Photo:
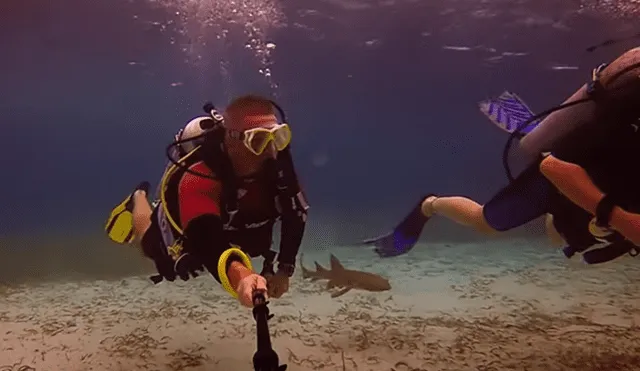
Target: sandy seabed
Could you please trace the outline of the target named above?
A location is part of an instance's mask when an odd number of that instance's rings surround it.
[[[557,250],[542,247],[538,242],[520,241],[474,244],[431,244],[416,247],[409,255],[381,260],[368,250],[357,248],[336,248],[331,250],[348,268],[363,269],[389,276],[393,290],[379,293],[353,291],[332,300],[321,282],[302,281],[298,272],[287,295],[271,302],[270,309],[275,316],[270,322],[273,344],[281,359],[292,370],[382,370],[386,371],[487,370],[640,370],[640,260],[628,258],[600,267],[590,267],[563,258]],[[166,283],[154,286],[146,277],[132,277],[115,281],[52,282],[26,286],[0,288],[0,371],[177,370],[252,370],[251,358],[255,349],[255,324],[250,311],[241,307],[207,276],[186,282]],[[305,265],[311,268],[314,259],[327,266],[329,251],[306,251]]]

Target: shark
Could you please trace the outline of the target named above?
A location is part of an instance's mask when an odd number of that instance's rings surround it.
[[[302,254],[300,255],[300,262],[303,279],[309,278],[313,281],[320,280],[328,280],[327,285],[327,291],[336,288],[341,288],[337,291],[332,293],[330,297],[335,298],[341,296],[353,289],[366,290],[364,291],[377,292],[386,291],[391,289],[388,279],[373,273],[347,269],[342,264],[332,253],[330,257],[330,270],[323,267],[318,263],[314,261],[316,271],[312,271],[304,267],[302,263]]]

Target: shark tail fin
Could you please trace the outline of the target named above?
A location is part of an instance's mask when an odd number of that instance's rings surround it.
[[[526,134],[530,132],[539,124],[540,120],[529,123],[526,127],[522,127],[526,121],[532,118],[534,114],[524,101],[516,94],[505,90],[499,97],[479,102],[479,109],[492,123],[502,130],[511,133],[517,130],[522,134]]]

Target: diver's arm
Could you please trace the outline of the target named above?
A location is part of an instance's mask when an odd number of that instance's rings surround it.
[[[198,261],[202,263],[218,282],[222,282],[218,273],[218,265],[222,255],[230,246],[224,234],[222,221],[218,215],[212,214],[203,214],[191,220],[188,224],[184,231],[185,237],[184,247],[185,251],[195,255]],[[227,260],[226,272],[230,283],[234,289],[237,289],[238,284],[241,279],[253,273],[250,269],[244,266],[240,255],[232,254]]]
[[[294,270],[296,258],[302,241],[306,225],[307,213],[309,207],[301,190],[296,195],[286,200],[280,200],[280,204],[282,209],[281,228],[281,239],[280,248],[278,256],[279,270],[284,272],[291,276]]]
[[[595,216],[598,205],[605,195],[594,183],[592,179],[582,167],[576,164],[562,160],[549,154],[540,164],[540,170],[543,175],[552,182],[561,193],[575,204],[582,208]],[[611,215],[613,221],[622,209],[616,206]]]
[[[281,229],[281,239],[280,248],[277,260],[279,264],[279,268],[283,268],[287,266],[293,267],[300,247],[306,226],[306,222],[294,212],[286,212],[282,214]]]
[[[584,169],[578,165],[560,160],[552,156],[549,156],[542,161],[540,168],[541,171],[557,188],[562,193],[574,203],[590,213],[597,216],[597,211],[599,203],[605,198],[605,194],[598,189]],[[610,214],[604,218],[609,219],[605,222],[637,246],[640,246],[640,215],[626,211],[620,207],[615,205],[609,201],[609,205],[604,206],[612,206]]]
[[[218,264],[222,255],[231,247],[224,232],[222,220],[220,216],[220,196],[222,187],[219,181],[208,179],[188,173],[182,177],[179,186],[179,200],[180,218],[183,225],[185,238],[184,245],[186,252],[192,253],[202,263],[218,282],[222,282],[218,272]],[[253,273],[249,268],[243,265],[241,257],[234,253],[227,260],[226,272],[232,287],[236,290],[240,280]],[[206,167],[202,166],[194,170],[199,172],[210,173]]]

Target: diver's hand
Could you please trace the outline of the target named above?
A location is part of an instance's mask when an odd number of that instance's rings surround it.
[[[174,269],[176,273],[182,280],[187,281],[192,277],[194,278],[198,277],[199,273],[204,272],[204,268],[202,264],[198,262],[194,256],[188,253],[183,253],[174,264]]]
[[[158,284],[164,280],[171,281],[169,282],[175,281],[176,277],[176,273],[174,267],[174,262],[168,255],[164,254],[159,254],[152,258],[158,274],[153,276],[149,277],[154,284]]]
[[[612,227],[635,245],[640,247],[640,214],[631,213],[620,208],[615,208],[611,217],[611,227]]]
[[[275,298],[280,298],[284,293],[288,292],[290,280],[290,277],[285,273],[278,271],[278,273],[272,274],[268,274],[265,276],[267,280],[267,291],[269,296]]]
[[[253,307],[253,294],[255,290],[260,290],[267,291],[267,282],[266,278],[255,273],[253,273],[240,280],[240,281],[236,290],[238,295],[238,299],[242,305],[249,308]],[[267,296],[265,293],[265,300],[269,298]]]

